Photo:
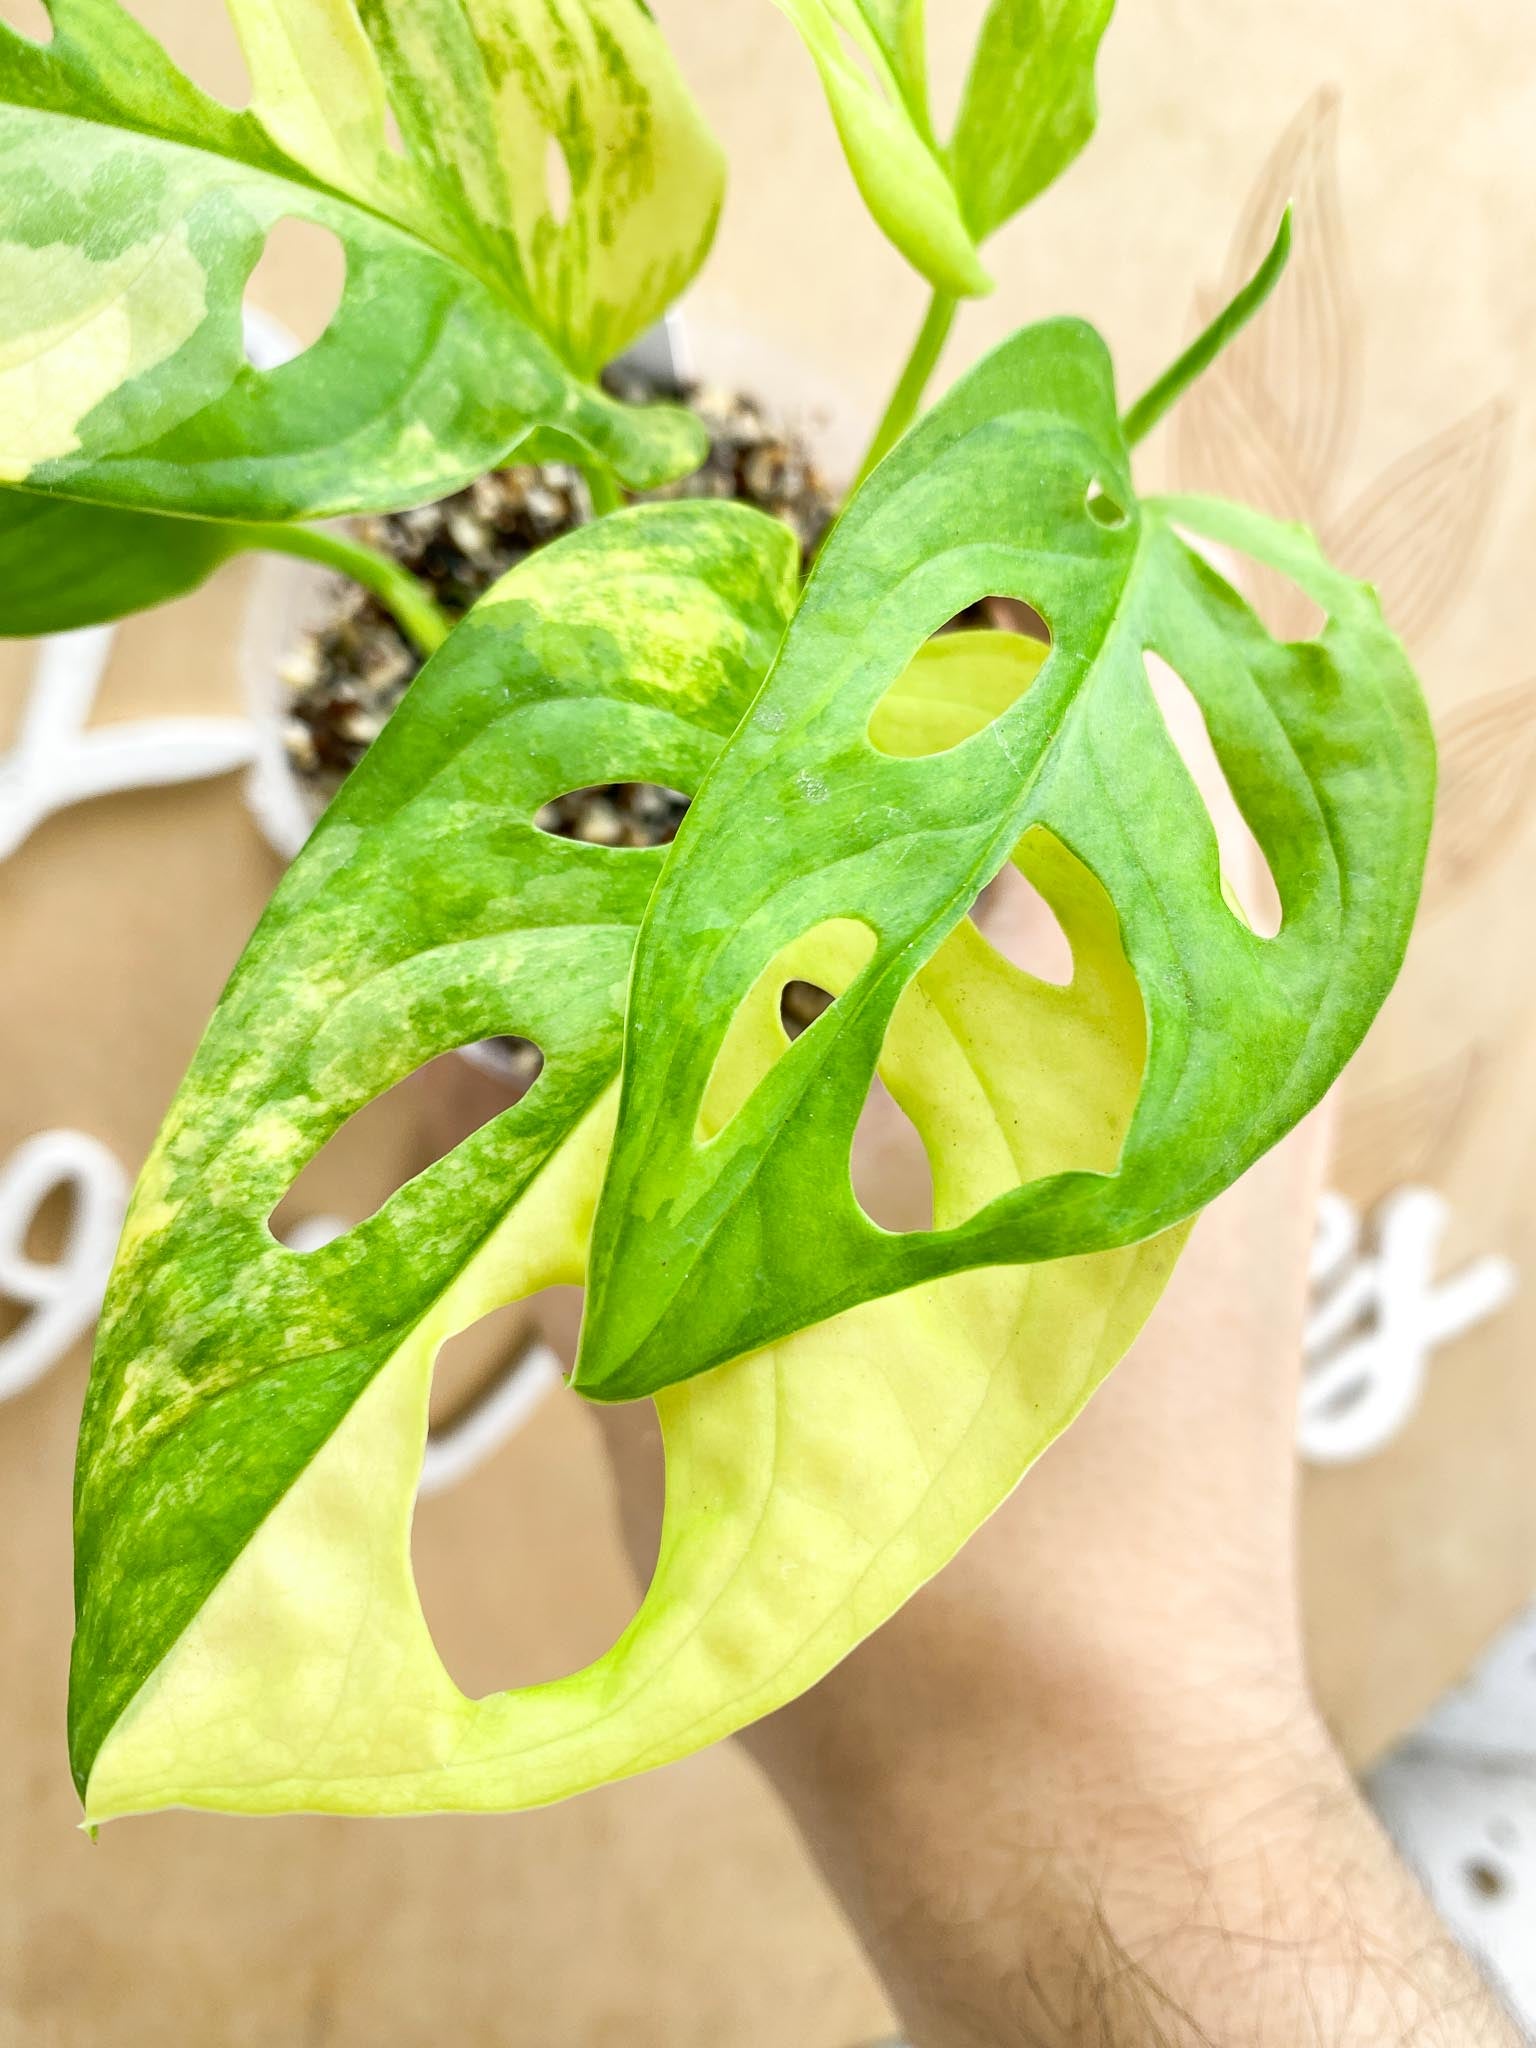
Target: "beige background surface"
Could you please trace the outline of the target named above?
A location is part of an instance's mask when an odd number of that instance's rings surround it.
[[[1197,6],[1194,0],[1122,0],[1103,65],[1101,136],[1063,187],[992,246],[999,294],[964,317],[946,371],[1030,317],[1073,309],[1102,325],[1134,390],[1187,338],[1196,293],[1213,287],[1272,148],[1322,84],[1341,89],[1339,222],[1354,280],[1354,431],[1335,452],[1337,507],[1484,400],[1515,400],[1486,461],[1463,460],[1458,513],[1437,476],[1411,483],[1441,540],[1397,573],[1410,595],[1450,558],[1455,569],[1417,648],[1448,744],[1447,801],[1431,898],[1404,983],[1350,1081],[1341,1176],[1363,1198],[1414,1174],[1445,1188],[1458,1213],[1453,1253],[1499,1248],[1536,1271],[1536,1228],[1525,1192],[1536,1125],[1530,802],[1536,759],[1530,565],[1536,558],[1536,141],[1536,35],[1525,0],[1362,0]],[[777,1814],[729,1748],[558,1811],[500,1822],[234,1824],[177,1816],[110,1829],[94,1850],[76,1833],[61,1730],[68,1619],[68,1475],[83,1353],[0,1417],[0,2043],[55,2048],[147,2043],[623,2044],[623,2048],[834,2048],[880,2031],[880,1999]],[[91,1131],[136,1164],[275,872],[229,782],[86,805],[45,826],[0,873],[0,1155],[52,1123]],[[1397,1445],[1371,1463],[1308,1480],[1306,1601],[1320,1684],[1345,1743],[1363,1758],[1414,1718],[1536,1584],[1536,1382],[1529,1369],[1536,1289],[1515,1310],[1438,1361],[1422,1408]],[[794,38],[764,0],[658,0],[658,11],[733,155],[734,186],[715,261],[696,299],[703,320],[751,330],[872,412],[921,312],[921,291],[865,220]],[[470,1483],[421,1510],[417,1567],[451,1666],[466,1682],[491,1685],[570,1669],[613,1637],[630,1601],[585,1420],[558,1400]],[[247,579],[235,569],[197,598],[124,629],[97,716],[239,708],[233,658]],[[220,12],[206,0],[145,0],[138,10],[210,84],[237,91]],[[325,288],[297,250],[260,278],[268,308],[301,328]],[[1147,483],[1210,459],[1241,465],[1242,437],[1192,452],[1188,426],[1146,450]],[[953,85],[976,0],[934,0],[938,69]],[[0,745],[14,717],[26,661],[0,658]],[[412,1156],[416,1132],[374,1133],[369,1173]],[[1348,373],[1335,355],[1292,365],[1302,388]]]

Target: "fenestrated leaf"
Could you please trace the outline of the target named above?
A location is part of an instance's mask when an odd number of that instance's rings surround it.
[[[661,1396],[668,1500],[657,1572],[638,1617],[605,1658],[558,1683],[469,1701],[452,1685],[433,1647],[411,1578],[409,1532],[434,1348],[484,1306],[553,1280],[578,1279],[613,1101],[609,1092],[504,1220],[505,1194],[490,1171],[459,1174],[459,1202],[491,1227],[454,1289],[408,1333],[225,1568],[116,1718],[87,1712],[107,1667],[101,1657],[77,1656],[77,1714],[77,1756],[92,1821],[175,1802],[252,1813],[308,1808],[369,1813],[536,1805],[687,1753],[793,1697],[832,1666],[950,1556],[1073,1415],[1134,1334],[1171,1268],[1177,1239],[1081,1261],[962,1276],[862,1310]],[[1063,849],[1037,837],[1019,856],[1060,917],[1076,952],[1072,988],[1048,988],[999,958],[969,924],[954,933],[899,1004],[882,1071],[929,1144],[940,1218],[963,1215],[997,1189],[1087,1150],[1108,1164],[1129,1118],[1146,1049],[1141,1005],[1104,895]],[[885,708],[883,738],[898,749],[955,743],[988,717],[1010,659],[1025,683],[1038,665],[1026,644],[977,635],[971,648],[919,660]],[[719,1075],[714,1115],[726,1114],[785,1049],[775,983],[760,990]],[[841,990],[857,955],[835,934],[786,952],[780,971]],[[1050,1044],[1051,1080],[1013,1057],[1017,1038]],[[356,780],[382,780],[371,756]],[[209,1541],[194,1519],[184,1540]]]
[[[250,538],[231,526],[88,505],[27,492],[0,490],[0,636],[32,637],[118,619],[190,592]]]
[[[724,163],[643,0],[361,0],[361,11],[379,48],[406,144],[444,213],[471,239],[493,229],[492,256],[520,274],[544,332],[577,370],[592,375],[660,317],[697,272],[713,238],[724,187]],[[308,0],[281,0],[290,11]]]
[[[746,508],[692,503],[645,508],[591,525],[530,559],[486,597],[424,671],[279,888],[225,994],[136,1190],[100,1330],[81,1441],[76,1522],[80,1604],[72,1696],[72,1750],[82,1783],[105,1733],[368,1386],[400,1356],[427,1360],[440,1337],[581,1260],[581,1174],[609,1117],[633,937],[663,854],[573,844],[535,829],[540,805],[568,789],[632,778],[693,790],[763,676],[793,599],[798,551],[786,527]],[[532,1092],[335,1243],[300,1257],[276,1242],[265,1221],[297,1173],[347,1116],[437,1053],[502,1031],[534,1039],[546,1060]],[[576,1185],[575,1209],[550,1191]]]
[[[1097,115],[1092,67],[1115,0],[993,0],[984,19],[954,134],[947,147],[934,134],[929,105],[922,0],[774,0],[795,24],[815,62],[855,180],[877,222],[903,255],[941,292],[959,298],[989,291],[992,283],[979,255],[980,244],[1060,175],[1088,141]]]
[[[50,0],[55,33],[47,46],[0,28],[0,237],[6,248],[0,304],[0,479],[77,499],[226,518],[277,519],[404,505],[457,488],[541,426],[568,433],[637,486],[664,481],[700,459],[698,425],[677,409],[616,407],[585,380],[597,357],[649,323],[699,262],[719,203],[720,164],[638,0],[500,0],[365,7],[371,42],[342,0],[231,0],[258,81],[254,111],[237,114],[199,93],[115,0]],[[290,215],[332,230],[346,252],[346,285],[322,340],[283,368],[259,373],[244,360],[239,319],[242,292],[271,228]],[[564,145],[574,190],[568,219],[554,220],[542,164],[552,132]],[[441,66],[462,56],[469,69],[445,105]],[[393,103],[408,153],[391,151],[384,116]]]
[[[619,1132],[595,1230],[578,1384],[598,1398],[624,1398],[668,1384],[851,1307],[952,1272],[1132,1244],[1188,1216],[1219,1193],[1320,1098],[1360,1039],[1400,965],[1422,873],[1432,800],[1433,748],[1418,686],[1370,591],[1329,568],[1305,533],[1209,500],[1136,500],[1106,351],[1088,327],[1060,321],[1023,331],[971,373],[873,474],[828,540],[768,683],[685,821],[635,954]],[[948,1228],[896,1237],[877,1230],[858,1209],[848,1177],[852,1136],[895,1001],[1025,832],[1038,824],[1073,851],[1111,896],[1146,1006],[1151,1051],[1136,1114],[1113,1172],[1086,1163],[1018,1186]],[[928,759],[889,759],[870,742],[869,719],[916,649],[943,621],[988,592],[1025,601],[1050,625],[1053,647],[1036,684],[971,740]],[[878,937],[870,963],[710,1144],[695,1139],[697,1113],[732,1016],[767,960],[825,918],[861,919]],[[1279,890],[1284,922],[1276,938],[1259,939],[1224,901],[1214,828],[1156,708],[1144,662],[1158,654],[1187,683]],[[1291,577],[1329,616],[1318,640],[1281,646],[1180,529],[1246,553]]]

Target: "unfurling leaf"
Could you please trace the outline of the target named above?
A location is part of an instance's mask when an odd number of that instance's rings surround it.
[[[930,115],[922,0],[774,0],[795,24],[815,62],[853,175],[877,223],[905,257],[942,293],[959,298],[989,292],[992,282],[980,258],[979,245],[1059,176],[1087,142],[1097,118],[1092,67],[1114,0],[992,0],[983,24],[953,137],[946,147],[937,140]]]
[[[224,519],[275,520],[404,505],[453,490],[504,458],[536,428],[559,429],[638,486],[686,470],[703,452],[697,424],[677,409],[618,407],[587,381],[601,360],[652,321],[698,266],[719,208],[722,167],[639,0],[363,0],[229,0],[257,84],[252,110],[237,114],[196,90],[117,0],[49,0],[55,34],[46,46],[0,26],[0,234],[6,250],[0,305],[0,479],[71,499]],[[241,348],[241,295],[272,228],[290,216],[332,231],[345,254],[346,282],[336,314],[319,342],[279,370],[254,370]],[[569,199],[552,191],[545,160],[552,149],[563,163]],[[386,127],[392,109],[406,144],[397,154]]]
[[[1095,1252],[1152,1237],[1210,1201],[1319,1100],[1361,1038],[1400,966],[1422,874],[1432,801],[1433,747],[1419,689],[1371,591],[1330,569],[1306,534],[1211,500],[1136,500],[1104,345],[1079,322],[1028,328],[967,376],[873,474],[827,542],[768,681],[683,825],[636,949],[618,1134],[596,1223],[577,1385],[596,1398],[631,1398],[781,1339],[846,1309],[971,1268]],[[1072,1159],[932,1232],[883,1233],[861,1211],[848,1178],[852,1137],[897,999],[1029,830],[1049,831],[1108,891],[1146,1007],[1150,1050],[1136,1112],[1114,1165]],[[1028,690],[964,744],[920,760],[889,757],[870,728],[884,695],[930,634],[986,593],[1022,600],[1048,624],[1052,651]],[[701,1143],[696,1124],[731,1017],[780,949],[828,918],[862,922],[874,945],[847,993],[793,1046],[721,1133]],[[1284,920],[1276,937],[1259,938],[1224,900],[1214,827],[1162,721],[1145,669],[1158,655],[1186,683],[1278,888]],[[1227,580],[1182,537],[1188,531],[1288,575],[1328,616],[1316,641],[1278,644]]]

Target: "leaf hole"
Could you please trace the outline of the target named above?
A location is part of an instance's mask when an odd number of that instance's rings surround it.
[[[787,1040],[793,1042],[832,1005],[835,999],[831,992],[812,983],[799,979],[786,982],[780,996],[780,1021]]]
[[[1116,497],[1107,490],[1099,479],[1095,478],[1089,486],[1085,500],[1086,509],[1090,517],[1099,525],[1110,530],[1118,530],[1128,525],[1128,515],[1125,508]]]
[[[1023,600],[994,594],[979,599],[949,623],[946,631],[978,629],[1017,633],[1049,645],[1051,638],[1050,630],[1042,616]]]
[[[933,1230],[935,1219],[934,1180],[928,1153],[915,1126],[878,1073],[873,1078],[854,1134],[849,1169],[855,1198],[866,1217],[880,1229],[897,1234]]]
[[[880,753],[902,759],[926,758],[952,751],[999,720],[1027,693],[1046,663],[1051,645],[1048,627],[1038,614],[1018,600],[989,597],[977,601],[981,606],[1015,605],[1039,626],[1039,633],[993,628],[944,631],[928,641],[873,708],[867,731],[871,745]]]
[[[1044,825],[1023,835],[1011,859],[894,1010],[881,1067],[924,1131],[952,1127],[957,1104],[969,1101],[975,1121],[973,1142],[940,1155],[938,1208],[945,1228],[958,1224],[1006,1190],[1061,1171],[1115,1172],[1146,1074],[1147,1036],[1145,1000],[1125,950],[1116,904],[1097,877]]]
[[[1244,597],[1272,638],[1283,644],[1318,639],[1327,625],[1327,611],[1292,578],[1249,555],[1180,528],[1181,539]]]
[[[1319,639],[1325,629],[1329,618],[1323,606],[1291,579],[1266,564],[1240,556],[1230,566],[1235,583],[1272,637],[1285,645]]]
[[[1037,980],[1062,988],[1072,985],[1075,967],[1072,947],[1058,916],[1028,877],[1011,859],[980,893],[970,914],[974,923],[998,953]]]
[[[0,0],[0,23],[11,28],[19,35],[38,44],[46,46],[53,40],[54,30],[52,19],[42,0]]]
[[[782,947],[765,966],[732,1016],[702,1096],[694,1134],[697,1143],[708,1143],[730,1122],[793,1043],[824,1017],[872,958],[877,944],[875,932],[859,919],[826,919]]]
[[[274,224],[246,284],[243,303],[246,314],[259,320],[276,316],[294,336],[300,354],[317,343],[335,319],[347,283],[345,250],[335,232],[319,223],[287,215]],[[258,369],[264,365],[248,340],[247,359]]]
[[[394,156],[403,160],[409,156],[401,127],[393,105],[386,100],[383,110],[382,121],[386,146]]]
[[[1222,893],[1230,909],[1261,938],[1275,937],[1281,928],[1282,910],[1278,888],[1264,852],[1245,818],[1210,734],[1202,706],[1185,680],[1166,662],[1150,652],[1145,658],[1146,673],[1165,726],[1190,775],[1213,826],[1218,847]]]
[[[462,1056],[466,1048],[433,1058],[355,1111],[307,1162],[269,1216],[268,1228],[283,1243],[321,1214],[346,1216],[349,1228],[375,1214],[384,1203],[529,1092],[543,1065],[542,1053],[523,1039],[515,1044],[530,1047],[532,1071],[525,1083],[487,1072]],[[318,1248],[306,1241],[305,1251]]]
[[[412,1565],[422,1611],[439,1656],[454,1682],[470,1698],[566,1676],[603,1655],[631,1620],[637,1604],[634,1582],[614,1528],[612,1483],[601,1440],[583,1402],[565,1391],[545,1326],[549,1295],[581,1297],[579,1289],[561,1289],[492,1310],[443,1344],[434,1363],[428,1451],[411,1534]]]
[[[546,834],[588,844],[619,848],[644,848],[668,844],[674,839],[689,806],[690,798],[675,790],[656,784],[632,782],[595,785],[569,791],[543,804],[534,817],[535,827]]]
[[[181,72],[206,95],[233,113],[248,108],[253,92],[253,83],[232,19],[224,5],[169,6],[147,4],[147,0],[123,0],[127,9],[158,41]]]
[[[551,134],[546,147],[545,170],[546,199],[549,212],[557,226],[563,227],[570,217],[574,191],[572,174],[568,157],[559,139]]]

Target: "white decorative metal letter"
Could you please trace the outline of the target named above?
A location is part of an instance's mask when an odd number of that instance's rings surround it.
[[[250,763],[258,749],[255,725],[243,719],[177,717],[123,722],[88,731],[88,719],[109,660],[114,629],[102,626],[54,636],[41,642],[19,734],[10,752],[0,756],[0,861],[12,854],[47,817],[64,808],[104,794],[213,778]]]
[[[1391,1194],[1372,1215],[1373,1250],[1363,1250],[1361,1216],[1344,1196],[1329,1192],[1320,1199],[1312,1264],[1313,1306],[1303,1342],[1307,1369],[1301,1398],[1299,1444],[1302,1455],[1313,1463],[1334,1464],[1359,1460],[1379,1450],[1399,1432],[1418,1404],[1431,1352],[1497,1313],[1516,1292],[1516,1272],[1510,1260],[1489,1254],[1444,1281],[1436,1282],[1436,1258],[1451,1211],[1442,1196],[1427,1187],[1406,1187]]]
[[[0,1295],[30,1311],[20,1325],[0,1342],[0,1401],[19,1394],[42,1378],[94,1324],[122,1225],[128,1190],[126,1173],[106,1146],[83,1132],[62,1129],[43,1132],[26,1141],[0,1169]],[[73,1203],[64,1244],[57,1260],[41,1261],[25,1249],[29,1230],[51,1194],[62,1185],[73,1189]]]

